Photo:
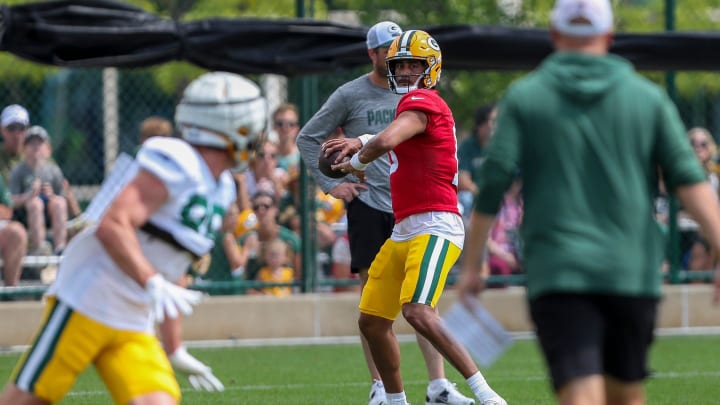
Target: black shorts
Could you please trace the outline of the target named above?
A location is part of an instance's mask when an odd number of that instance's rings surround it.
[[[373,208],[356,198],[347,204],[348,235],[351,258],[351,269],[352,273],[358,273],[360,269],[365,269],[369,268],[376,255],[386,240],[391,236],[394,225],[394,218],[393,214],[384,212]]]
[[[557,294],[544,295],[530,301],[530,314],[535,326],[538,340],[545,357],[552,379],[553,385],[556,391],[573,379],[594,375],[608,375],[626,383],[642,381],[648,376],[647,359],[650,346],[653,341],[657,310],[659,299],[651,297],[636,297],[596,294]]]

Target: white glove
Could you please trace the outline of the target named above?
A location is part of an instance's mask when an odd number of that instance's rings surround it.
[[[216,391],[223,391],[224,387],[220,380],[212,374],[212,369],[188,353],[185,347],[181,345],[173,354],[169,356],[169,360],[175,369],[183,373],[188,374],[188,379],[193,388],[197,390]]]
[[[157,322],[162,322],[166,315],[170,318],[177,318],[179,315],[179,311],[186,315],[192,314],[192,305],[196,305],[203,299],[204,293],[187,289],[174,284],[168,281],[160,275],[156,274],[148,279],[145,288],[151,298],[152,311]]]

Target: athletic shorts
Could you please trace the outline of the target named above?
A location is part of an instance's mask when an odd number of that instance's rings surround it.
[[[356,197],[347,206],[348,233],[351,259],[351,269],[352,273],[358,273],[360,269],[368,269],[382,246],[391,236],[395,221],[392,213],[388,213],[372,208]]]
[[[642,381],[648,376],[647,365],[648,352],[653,339],[659,299],[652,297],[633,297],[613,295],[595,294],[554,293],[541,296],[530,301],[530,314],[535,326],[538,340],[545,357],[552,379],[553,386],[557,391],[573,379],[595,375],[609,375],[625,383],[632,383]]]
[[[21,389],[51,403],[59,402],[71,388],[80,374],[93,363],[116,404],[126,404],[140,395],[160,391],[167,392],[179,402],[180,390],[169,361],[156,337],[151,334],[114,329],[93,320],[75,311],[53,297],[49,297],[41,327],[30,349],[23,354],[10,378]]]
[[[406,241],[399,242],[388,239],[382,247],[370,269],[367,283],[362,292],[359,308],[362,313],[394,320],[400,312],[404,303],[419,303],[435,307],[443,291],[448,274],[461,253],[461,249],[449,241],[435,235],[423,234]]]

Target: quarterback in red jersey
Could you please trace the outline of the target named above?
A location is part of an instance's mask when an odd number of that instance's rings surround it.
[[[391,91],[404,95],[397,106],[395,119],[386,129],[375,135],[364,135],[358,138],[329,140],[323,147],[326,155],[341,150],[333,168],[360,176],[368,163],[379,158],[389,158],[391,165],[390,181],[393,210],[396,221],[391,237],[386,241],[370,267],[369,278],[361,296],[359,326],[368,343],[386,390],[388,404],[406,404],[406,398],[400,373],[400,356],[398,343],[392,331],[393,322],[401,311],[407,322],[432,343],[465,378],[480,404],[507,404],[487,383],[467,351],[448,334],[435,307],[444,287],[449,271],[461,253],[464,240],[464,225],[458,209],[457,189],[458,179],[457,145],[452,112],[435,89],[441,74],[441,53],[437,42],[423,30],[409,30],[397,37],[390,46],[386,60]],[[344,155],[354,154],[349,161],[343,162]]]

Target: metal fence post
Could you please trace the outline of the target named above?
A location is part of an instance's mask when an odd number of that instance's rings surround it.
[[[668,233],[668,238],[669,274],[671,283],[676,284],[680,282],[681,261],[680,240],[679,230],[677,221],[678,203],[674,195],[668,195],[669,202]],[[665,30],[669,32],[675,30],[675,0],[665,0]],[[670,98],[676,102],[676,84],[674,71],[666,71],[665,76],[666,90]]]

